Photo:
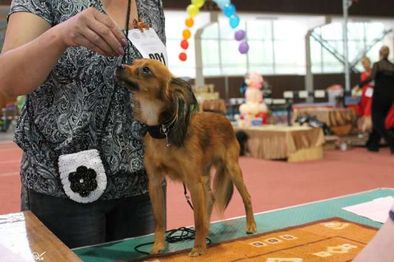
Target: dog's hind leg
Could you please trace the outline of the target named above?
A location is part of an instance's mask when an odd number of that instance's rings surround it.
[[[211,189],[211,178],[209,174],[204,176],[203,177],[203,182],[205,187],[206,199],[207,203],[208,219],[210,219],[212,212],[213,207],[215,202],[215,198],[213,193]]]
[[[240,194],[243,201],[246,214],[246,231],[249,235],[256,232],[256,225],[254,217],[251,199],[251,197],[249,193],[243,180],[242,172],[238,164],[238,161],[227,161],[227,169],[229,173],[228,175],[230,175],[233,182]]]

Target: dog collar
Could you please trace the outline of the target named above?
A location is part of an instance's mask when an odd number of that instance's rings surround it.
[[[154,126],[148,126],[148,132],[152,138],[157,139],[166,139],[166,147],[168,147],[172,144],[169,143],[168,137],[170,130],[170,128],[173,124],[173,122],[167,122],[162,124]]]
[[[148,132],[152,138],[159,139],[163,139],[167,137],[168,133],[168,131],[164,129],[163,131],[163,127],[164,125],[157,125],[153,126],[148,126]]]

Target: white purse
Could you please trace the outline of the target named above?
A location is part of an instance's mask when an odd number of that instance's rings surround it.
[[[80,203],[90,203],[99,199],[106,189],[107,183],[107,178],[103,164],[97,149],[92,149],[90,150],[86,150],[70,154],[60,155],[58,161],[58,165],[61,182],[66,195],[73,200]]]

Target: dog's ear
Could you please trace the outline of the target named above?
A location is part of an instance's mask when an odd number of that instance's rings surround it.
[[[168,95],[172,101],[172,112],[174,120],[175,120],[168,137],[169,143],[179,147],[183,144],[185,137],[192,113],[198,111],[198,103],[191,86],[188,82],[180,78],[172,78],[169,84]]]

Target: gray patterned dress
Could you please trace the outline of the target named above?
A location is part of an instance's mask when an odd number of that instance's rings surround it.
[[[28,106],[24,108],[18,123],[15,138],[16,143],[22,148],[24,152],[21,164],[21,173],[22,183],[25,187],[37,192],[53,196],[66,198],[59,177],[57,169],[57,161],[60,154],[74,153],[83,150],[98,148],[104,163],[108,180],[107,189],[100,199],[114,199],[142,194],[147,192],[147,179],[143,164],[143,149],[142,138],[145,128],[131,117],[130,93],[116,84],[114,77],[115,66],[121,63],[121,57],[110,58],[99,55],[85,48],[75,47],[66,50],[44,83],[27,97]],[[101,0],[13,0],[10,9],[10,14],[17,12],[30,12],[42,18],[52,26],[61,23],[85,9],[92,6],[105,13]],[[165,43],[164,20],[161,0],[137,0],[139,18],[153,27],[161,39]],[[128,62],[140,57],[139,53],[132,47],[128,53]],[[108,111],[107,122],[106,115]]]

